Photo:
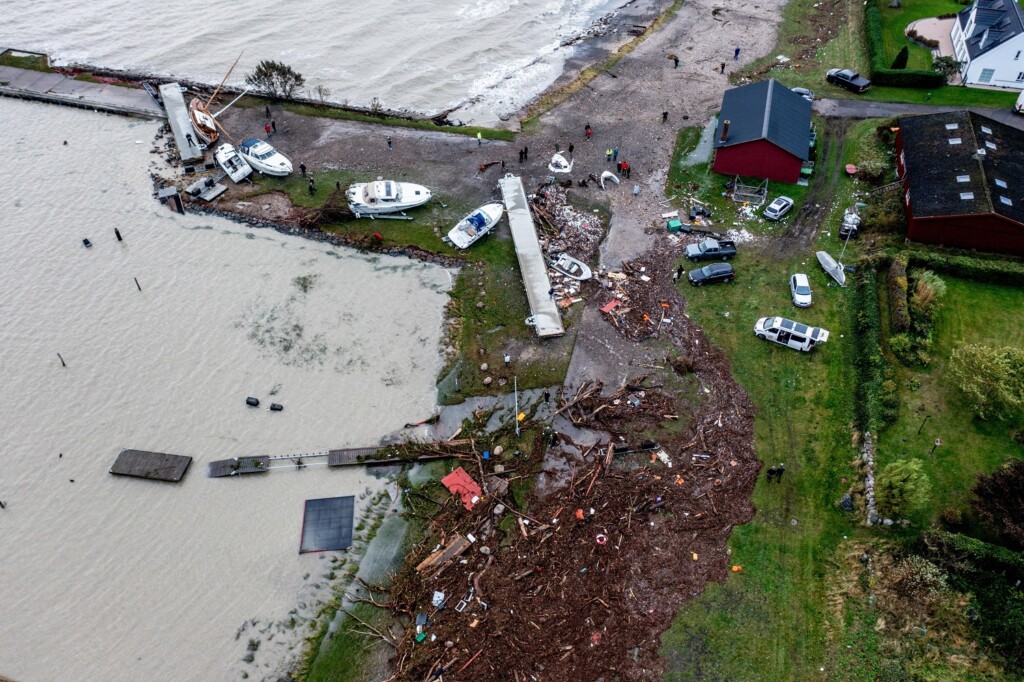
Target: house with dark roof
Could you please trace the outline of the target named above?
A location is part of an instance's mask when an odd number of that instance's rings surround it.
[[[961,75],[965,83],[1024,89],[1024,12],[1016,0],[978,0],[958,13],[950,34],[956,59],[962,63]]]
[[[731,89],[725,92],[714,143],[715,155],[713,170],[722,174],[761,178],[789,183],[799,180],[802,164],[809,158],[811,103],[773,79]]]
[[[896,146],[898,170],[902,183],[908,226],[908,238],[914,241],[1007,254],[1024,255],[1024,137],[1024,132],[973,112],[961,111],[899,118]]]

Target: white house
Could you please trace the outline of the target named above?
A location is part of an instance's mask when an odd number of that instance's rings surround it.
[[[965,83],[1019,89],[1024,89],[1024,13],[1016,0],[978,0],[958,13],[950,34],[956,59],[964,64],[961,73]]]

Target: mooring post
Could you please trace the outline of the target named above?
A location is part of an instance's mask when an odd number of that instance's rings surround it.
[[[139,291],[141,292],[141,287],[137,278],[138,277],[134,278],[135,283]]]
[[[62,366],[66,368],[66,364],[63,358],[60,353],[57,353],[59,359],[60,359]]]
[[[121,242],[123,239],[121,234],[118,229],[119,228],[115,228],[115,234],[117,241]]]

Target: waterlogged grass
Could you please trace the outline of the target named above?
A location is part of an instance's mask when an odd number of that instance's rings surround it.
[[[933,486],[932,503],[914,518],[918,527],[934,522],[945,509],[966,511],[977,475],[991,472],[1011,456],[1024,457],[1024,449],[1011,441],[1011,431],[1023,425],[996,421],[983,421],[974,417],[972,407],[955,388],[948,377],[948,359],[955,348],[963,344],[977,343],[996,346],[1024,347],[1024,328],[1016,311],[1024,310],[1024,289],[943,277],[948,286],[933,334],[935,363],[929,368],[903,368],[900,372],[901,413],[897,423],[882,433],[879,440],[878,465],[882,467],[898,458],[911,457],[921,460]],[[941,439],[942,445],[933,448],[936,438]]]
[[[47,59],[44,55],[24,54],[18,55],[5,52],[0,55],[0,66],[6,66],[43,72],[51,72],[52,70],[49,65]]]

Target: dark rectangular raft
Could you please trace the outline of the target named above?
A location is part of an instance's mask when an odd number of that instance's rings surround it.
[[[115,475],[128,476],[160,481],[177,482],[183,478],[193,457],[129,449],[123,449],[108,472]]]
[[[333,551],[345,549],[352,545],[355,496],[325,498],[306,500],[299,553]]]
[[[269,470],[270,456],[251,456],[214,461],[208,464],[208,476],[212,478],[255,473],[263,473]]]

